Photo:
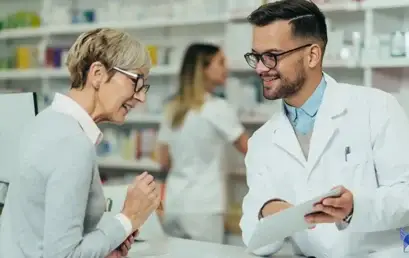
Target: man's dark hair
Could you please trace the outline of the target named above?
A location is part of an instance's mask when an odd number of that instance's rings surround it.
[[[324,49],[327,43],[327,28],[324,14],[320,10],[313,2],[306,0],[280,0],[272,3],[264,4],[250,14],[247,18],[249,23],[255,26],[262,27],[281,20],[288,21],[292,28],[292,32],[295,37],[304,38],[313,38],[321,41]]]

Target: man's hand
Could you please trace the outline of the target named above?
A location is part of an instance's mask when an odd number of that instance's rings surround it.
[[[353,209],[353,194],[349,190],[342,186],[337,186],[341,189],[341,194],[339,197],[331,198],[333,197],[325,198],[318,203],[314,207],[314,213],[305,216],[305,220],[309,223],[313,224],[326,223],[331,223],[340,222],[352,213]]]

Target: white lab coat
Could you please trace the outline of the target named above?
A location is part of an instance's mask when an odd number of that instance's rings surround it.
[[[180,128],[172,129],[170,123],[169,118],[165,116],[160,126],[158,137],[158,142],[168,145],[172,162],[172,166],[166,181],[165,204],[165,217],[164,221],[166,232],[176,236],[186,235],[196,240],[222,242],[224,234],[224,215],[226,208],[225,174],[222,167],[223,152],[227,143],[232,144],[246,131],[241,123],[235,110],[223,99],[208,95],[201,109],[196,111],[190,110],[186,115],[184,122]]]
[[[354,212],[350,225],[343,230],[342,225],[320,224],[314,229],[297,233],[291,237],[299,251],[305,255],[320,257],[365,257],[364,254],[375,252],[393,245],[400,245],[399,234],[396,228],[409,224],[409,139],[409,121],[400,105],[392,95],[376,89],[339,83],[329,76],[324,74],[327,86],[320,109],[318,111],[310,144],[309,159],[305,159],[293,129],[283,110],[275,114],[272,118],[253,134],[249,142],[248,152],[245,159],[249,191],[243,200],[243,216],[240,223],[243,234],[243,241],[247,244],[257,224],[259,210],[266,201],[273,198],[283,199],[293,204],[298,204],[327,191],[338,185],[342,185],[351,190],[354,196]],[[256,255],[264,255],[275,253],[280,247],[281,243],[273,243],[256,251]],[[349,146],[350,153],[345,159],[345,150]]]

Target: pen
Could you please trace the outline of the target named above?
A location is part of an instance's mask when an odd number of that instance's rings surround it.
[[[111,212],[112,208],[112,206],[113,202],[111,198],[107,198],[106,203],[106,212]]]
[[[347,163],[348,159],[348,155],[351,153],[350,148],[351,147],[347,146],[345,148],[345,153],[344,151],[345,156],[345,160]]]

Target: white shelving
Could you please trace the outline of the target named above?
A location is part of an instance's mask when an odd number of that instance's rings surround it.
[[[226,51],[237,46],[233,55],[227,56],[230,70],[235,77],[248,77],[253,71],[247,66],[242,55],[251,48],[251,33],[247,32],[239,33],[237,40],[233,40],[231,45],[225,44],[229,38],[228,29],[237,24],[245,24],[245,19],[252,10],[257,7],[256,1],[245,3],[246,8],[241,8],[232,0],[229,6],[218,15],[191,15],[187,18],[183,15],[178,18],[152,18],[142,21],[130,21],[126,18],[120,22],[108,22],[91,24],[69,25],[55,25],[36,28],[26,28],[0,31],[0,41],[17,42],[28,40],[31,42],[36,41],[40,45],[45,45],[61,38],[71,40],[80,33],[89,30],[102,27],[107,27],[127,30],[131,33],[137,32],[137,37],[150,42],[159,42],[160,44],[176,46],[181,51],[188,42],[208,40],[224,43]],[[400,73],[390,71],[409,67],[409,58],[382,57],[375,51],[370,55],[365,54],[372,47],[373,37],[381,33],[387,34],[396,31],[408,29],[409,0],[364,0],[360,1],[346,0],[330,0],[319,6],[326,15],[331,26],[335,31],[343,30],[348,33],[360,31],[365,47],[357,58],[348,55],[343,60],[335,58],[324,58],[324,65],[325,71],[339,80],[374,87],[399,83],[402,88],[406,83],[407,78]],[[20,81],[35,80],[45,89],[56,87],[55,81],[62,79],[67,80],[69,75],[66,69],[35,68],[23,70],[0,70],[0,84],[8,82],[7,86],[21,85]],[[169,65],[159,65],[152,68],[149,78],[162,80],[164,86],[171,86],[179,72],[181,52],[173,57]],[[133,161],[113,160],[101,160],[101,167],[110,167],[125,166],[131,168],[140,168],[145,165],[149,169],[158,169],[158,165],[149,160]],[[128,124],[158,124],[161,119],[161,115],[143,115],[131,114],[127,120]],[[249,116],[240,118],[242,122],[249,125],[256,125],[265,122],[267,118],[253,117]],[[33,0],[28,1],[31,7],[35,2],[42,3],[46,0]],[[166,87],[151,87],[155,90],[162,90]],[[15,3],[7,3],[9,7]],[[167,17],[159,15],[151,17]],[[330,43],[334,40],[329,38]]]
[[[156,124],[160,123],[162,117],[158,114],[159,115],[153,114],[146,114],[132,113],[128,115],[126,119],[126,123],[142,123],[147,124],[145,123],[153,124],[151,123]]]
[[[126,123],[133,124],[131,123],[147,124],[151,124],[160,123],[161,119],[162,119],[161,115],[153,114],[152,115],[148,114],[139,114],[135,112],[128,115],[127,120],[126,118]],[[265,123],[269,118],[270,117],[260,116],[248,116],[248,115],[240,118],[240,119],[243,124],[247,124],[249,125],[253,124],[255,125],[260,124],[258,125]]]
[[[19,39],[63,35],[76,35],[86,31],[105,27],[126,30],[137,30],[159,28],[177,27],[186,26],[191,26],[207,24],[225,24],[228,20],[226,15],[220,15],[218,16],[209,16],[198,19],[153,19],[145,21],[129,22],[113,22],[89,24],[75,24],[51,26],[46,26],[38,28],[30,28],[8,29],[0,31],[0,39]]]
[[[0,80],[18,80],[39,79],[67,79],[69,76],[69,71],[65,68],[58,69],[48,68],[35,68],[31,69],[20,69],[0,70]],[[154,66],[150,72],[150,76],[173,76],[177,75],[179,68],[174,66]]]
[[[121,158],[117,157],[110,157],[106,158],[100,158],[99,162],[99,166],[102,168],[107,169],[118,169],[139,170],[146,170],[150,172],[159,172],[160,170],[160,165],[154,161],[148,158],[143,158],[139,160],[125,160]]]
[[[392,58],[384,59],[372,59],[362,63],[363,66],[366,67],[375,69],[376,68],[402,68],[409,67],[409,57],[390,57]]]

